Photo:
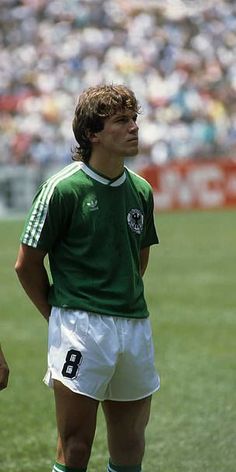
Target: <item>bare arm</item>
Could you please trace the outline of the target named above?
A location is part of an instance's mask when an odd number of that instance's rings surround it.
[[[142,276],[143,276],[146,270],[148,264],[150,249],[150,247],[145,247],[147,248],[143,248],[140,252],[140,272]]]
[[[48,302],[48,294],[50,286],[47,272],[43,262],[47,252],[33,248],[21,243],[15,267],[15,269],[20,282],[26,293],[30,299],[47,321],[48,321],[50,315],[51,307]]]
[[[9,368],[6,360],[0,345],[0,390],[2,390],[7,387],[9,374]]]

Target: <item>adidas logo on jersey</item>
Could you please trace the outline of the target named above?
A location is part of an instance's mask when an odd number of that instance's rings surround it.
[[[88,202],[86,202],[86,204],[90,211],[94,211],[99,209],[98,205],[98,201],[95,199],[93,200],[92,200]]]

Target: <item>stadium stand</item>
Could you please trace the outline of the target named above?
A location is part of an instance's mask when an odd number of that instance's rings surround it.
[[[129,85],[139,98],[144,113],[140,118],[140,151],[139,163],[164,163],[176,159],[229,156],[234,157],[236,142],[236,62],[236,5],[234,1],[167,1],[135,0],[125,1],[79,0],[2,0],[0,7],[0,99],[1,121],[0,165],[29,165],[39,168],[56,164],[62,166],[70,160],[70,150],[74,143],[71,128],[71,120],[77,95],[88,86],[103,82],[121,82]]]

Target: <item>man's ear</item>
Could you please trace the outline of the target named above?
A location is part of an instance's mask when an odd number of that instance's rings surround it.
[[[99,141],[99,132],[93,132],[89,130],[88,129],[86,133],[87,135],[87,136],[89,139],[91,143],[98,143]]]

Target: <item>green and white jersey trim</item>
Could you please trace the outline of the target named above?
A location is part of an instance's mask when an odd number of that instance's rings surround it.
[[[105,185],[108,185],[112,187],[117,187],[121,185],[125,182],[126,178],[126,174],[124,171],[121,176],[115,179],[111,180],[105,177],[100,175],[91,168],[82,162],[80,167],[88,176],[97,181]]]
[[[57,184],[64,179],[71,176],[78,171],[81,167],[81,162],[75,162],[63,169],[55,175],[48,179],[44,185],[42,190],[39,195],[36,199],[31,216],[30,216],[26,230],[23,238],[22,243],[33,247],[37,247],[38,242],[40,238],[41,233],[47,214],[49,202],[52,195]]]
[[[63,470],[64,469],[60,468],[55,464],[54,464],[52,472],[62,472]]]

